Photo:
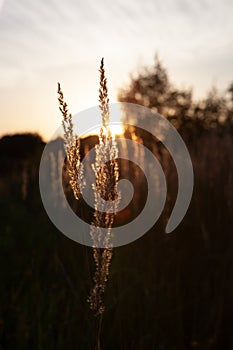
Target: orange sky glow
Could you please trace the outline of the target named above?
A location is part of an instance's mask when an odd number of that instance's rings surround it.
[[[215,84],[221,89],[225,89],[232,79],[233,65],[233,24],[232,19],[233,5],[232,1],[226,0],[215,2],[208,0],[197,2],[189,0],[149,1],[145,2],[138,0],[126,2],[122,0],[113,1],[105,0],[98,2],[91,0],[84,1],[70,0],[65,1],[42,0],[38,1],[24,0],[0,0],[0,134],[29,131],[38,132],[47,140],[61,123],[57,100],[57,81],[61,83],[65,98],[73,114],[98,104],[98,94],[99,66],[101,57],[105,57],[106,69],[110,99],[111,103],[117,101],[117,91],[129,81],[129,73],[135,73],[143,65],[152,65],[156,51],[167,68],[172,82],[181,87],[193,87],[194,97],[199,98]]]

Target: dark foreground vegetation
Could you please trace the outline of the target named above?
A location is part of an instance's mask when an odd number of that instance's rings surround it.
[[[96,349],[99,332],[101,341],[101,349],[150,350],[183,350],[189,349],[208,350],[233,350],[233,243],[232,232],[233,160],[232,156],[233,144],[233,109],[232,86],[223,97],[214,90],[202,101],[194,102],[190,91],[180,90],[170,84],[167,73],[159,61],[154,68],[143,71],[131,80],[131,85],[119,93],[119,100],[142,104],[157,111],[167,117],[177,128],[185,141],[193,163],[195,178],[193,197],[186,216],[177,229],[169,236],[163,232],[174,201],[177,189],[177,178],[174,164],[165,151],[152,136],[138,129],[128,128],[125,133],[127,138],[136,137],[141,138],[147,147],[158,151],[158,156],[167,178],[168,192],[166,206],[160,219],[150,231],[140,239],[128,245],[115,249],[105,294],[106,309],[101,322],[93,316],[86,301],[91,287],[94,268],[91,248],[82,246],[70,240],[57,231],[47,216],[41,202],[38,183],[38,170],[41,155],[45,144],[38,135],[27,134],[2,137],[0,141],[0,201],[1,209],[0,232],[0,350],[53,350]],[[142,189],[142,175],[134,181],[135,191],[139,190],[143,199],[135,198],[134,203],[117,219],[119,224],[127,220],[139,202],[143,204],[146,188]],[[121,163],[121,177],[127,176],[134,165]],[[82,140],[83,151],[86,144],[95,143],[95,139]]]

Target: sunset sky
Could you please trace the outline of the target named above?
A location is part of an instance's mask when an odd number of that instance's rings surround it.
[[[101,57],[105,57],[111,101],[116,101],[117,89],[127,83],[129,72],[136,72],[140,66],[152,64],[156,51],[167,68],[172,81],[181,87],[194,87],[194,98],[200,98],[214,85],[223,90],[233,79],[233,0],[203,0],[199,1],[183,0],[118,0],[114,1],[106,0],[97,1],[91,0],[0,0],[0,134],[27,131],[37,131],[47,139],[59,125],[60,119],[56,97],[57,80],[61,82],[65,97],[73,114],[98,103],[98,69]]]

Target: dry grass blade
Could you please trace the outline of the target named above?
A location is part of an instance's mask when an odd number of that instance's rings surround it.
[[[64,132],[64,145],[67,156],[68,165],[67,167],[70,180],[69,182],[73,191],[73,193],[76,199],[80,199],[83,188],[85,185],[85,181],[83,175],[83,167],[80,158],[80,141],[78,136],[74,134],[73,128],[72,115],[68,111],[68,106],[64,99],[63,93],[61,89],[60,83],[58,83],[58,95],[59,108],[61,112],[63,117],[62,124]]]
[[[94,286],[88,299],[91,309],[93,309],[96,315],[102,314],[104,311],[103,297],[106,283],[108,279],[110,263],[112,256],[111,241],[110,243],[112,227],[114,221],[114,217],[117,210],[117,186],[119,175],[118,164],[116,160],[118,156],[118,150],[110,129],[109,124],[110,119],[109,104],[107,85],[107,80],[105,76],[104,61],[102,58],[100,68],[100,79],[99,98],[102,121],[102,126],[99,135],[99,145],[96,146],[96,156],[95,163],[93,166],[96,178],[96,182],[93,186],[95,199],[95,209],[93,225],[91,229],[91,234],[94,246],[93,253],[96,269],[94,277]],[[103,234],[101,227],[107,228],[107,233]],[[107,201],[106,203],[100,202],[100,197]],[[101,212],[97,209],[101,207]],[[98,248],[103,246],[108,248]]]

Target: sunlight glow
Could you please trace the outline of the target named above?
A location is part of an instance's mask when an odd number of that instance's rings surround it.
[[[124,132],[124,128],[122,123],[113,123],[111,124],[110,122],[110,129],[113,134],[113,135],[117,136],[115,135],[122,135]]]
[[[119,122],[115,123],[117,122],[113,123],[110,123],[109,126],[111,131],[113,135],[113,136],[122,135],[123,135],[124,131],[124,127],[122,123]],[[91,135],[95,135],[99,134],[100,128],[95,128],[88,131],[88,132],[83,135],[82,136],[82,137]]]

